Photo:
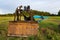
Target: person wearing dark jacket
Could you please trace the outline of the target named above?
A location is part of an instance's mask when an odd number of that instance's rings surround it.
[[[31,21],[31,16],[27,17],[28,16],[22,15],[24,16],[24,20],[27,21]],[[33,17],[33,21],[36,21],[34,19]]]

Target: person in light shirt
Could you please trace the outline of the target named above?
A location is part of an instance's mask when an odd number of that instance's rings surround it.
[[[19,20],[19,16],[22,12],[22,8],[21,10],[22,6],[23,5],[19,6],[16,8],[14,20],[15,22],[16,18],[18,22]],[[20,18],[21,20],[21,15]]]

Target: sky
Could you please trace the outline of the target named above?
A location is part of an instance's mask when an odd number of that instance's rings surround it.
[[[52,14],[58,14],[58,12],[60,9],[60,0],[0,0],[0,14],[1,14],[14,13],[16,8],[21,5],[23,6],[27,5],[25,6],[30,5],[31,7],[31,9],[40,11],[49,12]]]

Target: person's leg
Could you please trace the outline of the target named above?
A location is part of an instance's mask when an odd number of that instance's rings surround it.
[[[16,21],[16,13],[14,13],[14,21]]]
[[[19,21],[19,13],[17,13],[17,21]]]
[[[19,15],[20,17],[20,22],[21,20],[21,14]]]

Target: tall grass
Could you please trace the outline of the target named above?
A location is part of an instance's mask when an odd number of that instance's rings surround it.
[[[26,38],[26,40],[60,40],[60,33],[58,32],[59,30],[58,30],[58,26],[60,24],[60,17],[57,17],[57,16],[54,17],[54,16],[50,17],[48,19],[46,19],[40,22],[39,24],[39,29],[38,30],[39,30],[38,34],[36,36],[30,36],[30,37]],[[0,17],[0,40],[6,40],[7,37],[6,35],[8,30],[7,30],[7,27],[8,27],[9,21],[15,20],[13,19],[13,17]],[[22,38],[17,38],[17,37],[10,37],[10,40],[17,40],[19,39],[22,40]],[[25,38],[24,39],[25,39]]]

